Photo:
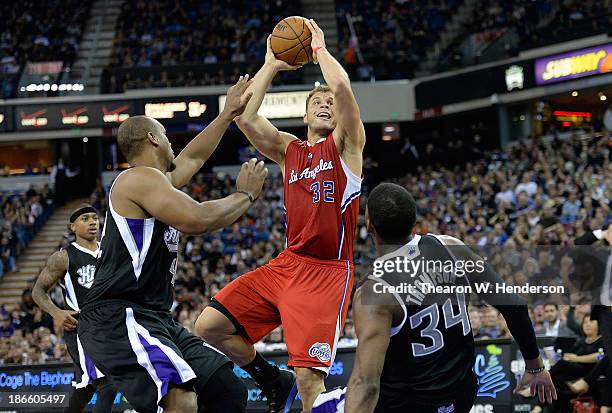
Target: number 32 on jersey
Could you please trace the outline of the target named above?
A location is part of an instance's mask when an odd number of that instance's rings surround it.
[[[310,189],[313,193],[313,197],[312,199],[313,203],[317,203],[321,201],[321,198],[325,202],[330,203],[334,203],[334,181],[324,181],[322,182],[315,182],[311,184]]]

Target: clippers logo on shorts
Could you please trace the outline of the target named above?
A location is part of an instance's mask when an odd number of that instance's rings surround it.
[[[175,229],[171,227],[167,227],[169,228],[164,232],[164,240],[169,252],[174,253],[178,252],[179,240],[180,232]]]
[[[327,343],[321,343],[317,342],[312,345],[309,350],[309,356],[317,358],[320,362],[329,362],[331,358],[331,346]]]
[[[78,283],[85,288],[89,289],[91,286],[94,280],[95,269],[95,265],[87,265],[82,267],[77,270],[77,274],[79,275],[78,279]]]
[[[455,411],[454,403],[449,406],[443,406],[438,408],[437,412],[440,413],[451,413]]]

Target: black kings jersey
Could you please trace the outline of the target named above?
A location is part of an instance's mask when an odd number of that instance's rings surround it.
[[[380,277],[370,276],[371,279],[393,286],[399,286],[405,290],[394,294],[401,305],[404,313],[403,320],[392,327],[390,340],[381,377],[381,390],[377,411],[393,411],[400,408],[409,400],[426,402],[443,400],[462,392],[473,391],[475,377],[472,372],[474,361],[474,342],[468,317],[469,289],[465,292],[463,286],[470,285],[465,277],[457,277],[451,267],[456,260],[451,250],[444,246],[436,236],[431,234],[422,236],[417,235],[407,244],[396,251],[378,259],[384,261],[398,256],[405,257],[418,266],[404,268],[399,272],[386,273]]]
[[[114,210],[112,200],[112,191],[121,174],[120,173],[111,187],[109,194],[109,207],[107,211],[102,235],[99,258],[96,268],[95,278],[86,304],[105,299],[122,299],[152,310],[169,311],[172,305],[174,296],[174,281],[177,265],[177,254],[179,243],[179,231],[154,218],[135,219],[123,217]],[[121,173],[130,173],[128,170]]]
[[[80,310],[86,299],[93,282],[98,250],[92,251],[74,242],[65,248],[69,262],[68,269],[66,273],[59,283],[63,293],[64,303],[60,306],[65,309]]]

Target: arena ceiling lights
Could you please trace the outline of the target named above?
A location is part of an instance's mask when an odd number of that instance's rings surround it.
[[[29,85],[20,87],[20,91],[23,92],[62,91],[82,92],[84,89],[84,85],[81,83],[59,83],[61,84],[53,83],[40,83],[36,84],[31,82]]]

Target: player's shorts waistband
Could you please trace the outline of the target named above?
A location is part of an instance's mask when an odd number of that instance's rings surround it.
[[[285,256],[302,262],[306,262],[313,265],[340,268],[346,269],[347,263],[351,269],[355,268],[353,262],[348,260],[343,260],[333,259],[325,260],[312,257],[295,253],[287,249],[286,249],[278,255],[280,256]]]
[[[171,317],[170,312],[159,309],[152,309],[130,301],[122,299],[103,299],[101,300],[95,301],[87,304],[81,307],[80,313],[88,312],[95,309],[99,309],[104,307],[123,308],[132,308],[137,310],[150,311],[162,316],[166,316]]]

